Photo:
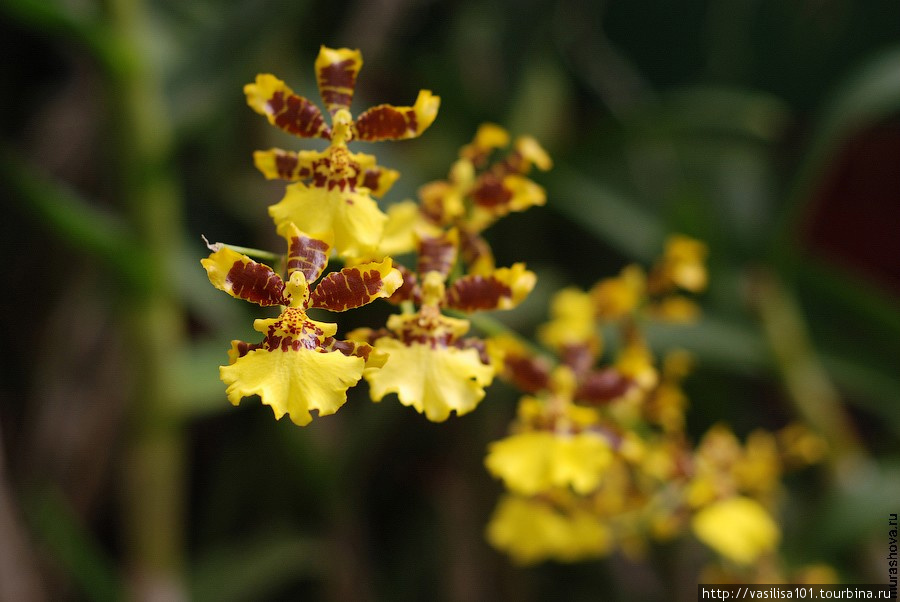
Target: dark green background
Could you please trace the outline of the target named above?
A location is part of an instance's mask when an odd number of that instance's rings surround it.
[[[168,142],[159,165],[136,165],[115,131],[116,69],[129,64],[108,41],[110,8],[104,2],[0,2],[0,89],[4,160],[0,236],[4,260],[2,324],[6,342],[0,392],[3,482],[13,526],[51,599],[101,599],[119,592],[123,545],[118,503],[120,450],[130,434],[125,427],[137,342],[122,333],[121,314],[134,293],[114,258],[87,242],[37,200],[72,195],[95,215],[119,220],[122,170],[161,170],[173,183],[180,216],[165,233],[177,258],[166,279],[177,300],[187,343],[175,350],[179,394],[187,411],[188,582],[197,600],[365,599],[396,600],[691,599],[706,550],[690,538],[651,550],[642,563],[616,555],[599,562],[517,569],[483,542],[483,529],[500,488],[481,468],[485,445],[502,435],[514,411],[516,392],[496,382],[477,412],[436,426],[392,398],[374,406],[361,386],[339,413],[300,430],[250,399],[234,410],[216,376],[231,338],[250,338],[257,309],[211,289],[198,261],[206,252],[200,238],[280,251],[265,206],[279,199],[283,184],[267,182],[251,166],[254,148],[313,148],[278,132],[245,105],[241,86],[268,71],[318,102],[312,67],[319,45],[359,47],[365,57],[353,109],[412,102],[421,87],[443,99],[437,121],[419,140],[356,147],[403,173],[387,202],[413,196],[418,185],[444,176],[458,149],[485,119],[539,138],[555,160],[555,170],[533,177],[547,189],[548,205],[506,219],[486,232],[501,265],[523,260],[540,275],[538,287],[522,308],[498,317],[530,337],[553,291],[567,284],[587,287],[631,261],[652,262],[669,232],[685,232],[710,244],[711,289],[702,299],[707,318],[695,326],[653,328],[650,337],[659,350],[678,345],[696,351],[699,367],[688,381],[690,434],[698,438],[714,422],[727,421],[742,436],[759,426],[776,429],[805,414],[785,385],[786,367],[771,350],[797,347],[834,389],[844,427],[858,436],[831,469],[816,468],[788,477],[781,504],[786,565],[830,562],[849,583],[884,580],[887,514],[900,504],[900,369],[900,4],[888,0],[513,2],[147,1],[129,40],[147,71],[148,103],[160,102]],[[760,285],[775,305],[806,336],[799,343],[760,312]],[[381,306],[342,317],[344,330],[385,317]]]

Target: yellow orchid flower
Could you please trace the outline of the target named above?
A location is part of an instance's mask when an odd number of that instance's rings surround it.
[[[495,270],[487,275],[467,275],[459,277],[448,287],[445,283],[457,260],[459,240],[457,230],[451,230],[442,236],[420,239],[417,273],[407,272],[408,280],[392,300],[408,300],[420,304],[418,312],[391,316],[383,330],[360,329],[349,336],[371,343],[378,350],[389,355],[383,369],[364,371],[373,401],[379,401],[389,393],[396,393],[401,403],[414,408],[430,420],[438,422],[446,420],[452,411],[461,416],[473,410],[485,395],[484,388],[492,382],[495,370],[479,339],[463,339],[469,328],[468,320],[446,316],[441,312],[442,308],[466,312],[490,309],[504,309],[517,305],[533,288],[537,278],[521,264]],[[420,284],[419,275],[424,277]]]
[[[287,283],[272,269],[226,247],[219,247],[201,262],[214,286],[232,296],[264,306],[284,306],[279,317],[254,321],[254,329],[265,336],[261,343],[232,342],[228,365],[220,367],[220,377],[227,386],[228,400],[236,406],[244,396],[259,395],[263,404],[271,406],[277,420],[286,413],[295,424],[302,426],[312,421],[310,410],[317,410],[320,416],[335,413],[346,401],[346,390],[360,380],[364,369],[383,365],[385,357],[368,345],[335,339],[337,325],[311,320],[306,313],[309,308],[321,308],[333,311],[342,311],[364,305],[376,299],[390,296],[402,284],[402,278],[389,259],[342,269],[325,276],[312,290],[310,284],[319,278],[327,264],[329,244],[302,233],[294,224],[289,224],[281,230],[288,242]]]
[[[487,527],[487,539],[492,546],[509,554],[517,564],[528,565],[547,560],[570,562],[605,556],[612,549],[613,539],[610,529],[599,517],[587,510],[576,508],[566,508],[561,511],[539,499],[508,495],[501,499]]]
[[[595,490],[612,460],[612,453],[608,442],[603,438],[589,431],[563,435],[548,431],[529,431],[510,436],[490,444],[485,462],[486,467],[496,477],[502,479],[509,490],[522,495],[533,495],[552,488],[561,487],[572,487],[577,493],[585,494]]]
[[[780,539],[780,529],[765,508],[758,502],[750,498],[738,496],[710,504],[698,512],[693,518],[692,525],[695,535],[704,543],[723,556],[741,565],[750,565],[765,553],[774,550]]]
[[[293,222],[302,230],[334,246],[342,257],[375,255],[387,218],[372,197],[383,195],[399,176],[398,172],[377,166],[374,156],[349,151],[347,144],[354,140],[372,141],[408,139],[420,135],[435,119],[441,99],[426,90],[421,91],[412,107],[400,107],[384,104],[368,109],[354,119],[349,111],[362,58],[359,50],[322,48],[315,64],[319,92],[331,117],[330,127],[317,106],[307,99],[294,93],[283,81],[270,74],[262,74],[244,88],[248,104],[272,124],[289,133],[306,138],[322,138],[331,142],[325,151],[291,151],[272,149],[254,153],[255,164],[266,177],[293,180],[283,200],[270,208],[270,214],[278,226]]]

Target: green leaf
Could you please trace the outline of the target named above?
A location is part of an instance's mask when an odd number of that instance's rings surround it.
[[[762,370],[774,370],[773,364],[764,339],[760,333],[749,326],[710,316],[691,324],[677,324],[653,323],[645,325],[648,339],[654,348],[662,351],[675,348],[683,348],[693,353],[701,364],[743,374],[757,374]]]
[[[791,241],[794,223],[802,213],[802,208],[812,195],[813,187],[818,184],[833,156],[847,137],[863,128],[900,111],[900,46],[881,53],[850,75],[831,97],[824,110],[802,164],[793,182],[781,222],[776,231],[776,250],[783,251],[792,248]]]
[[[581,227],[626,255],[642,262],[651,262],[660,249],[664,234],[664,227],[657,217],[638,206],[636,202],[622,194],[586,177],[563,165],[554,166],[552,174],[544,178],[547,188],[553,191],[548,207],[564,215]]]
[[[7,182],[15,198],[27,209],[31,211],[35,219],[48,227],[77,250],[90,253],[104,260],[118,273],[128,277],[136,286],[144,281],[145,256],[132,241],[132,235],[124,222],[116,216],[100,210],[63,183],[56,181],[33,167],[8,148],[0,148],[0,181]]]
[[[666,95],[663,100],[663,109],[669,127],[674,135],[684,134],[691,135],[716,133],[742,136],[763,141],[773,141],[779,136],[787,121],[788,111],[786,106],[775,97],[761,92],[722,87],[696,86]]]

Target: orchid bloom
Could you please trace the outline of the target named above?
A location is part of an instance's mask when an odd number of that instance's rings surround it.
[[[244,88],[248,104],[280,129],[303,138],[321,138],[331,142],[324,151],[288,151],[275,148],[254,153],[255,164],[268,179],[279,178],[293,181],[282,200],[268,209],[277,226],[292,222],[302,230],[334,246],[341,257],[373,255],[382,237],[386,217],[372,197],[383,195],[399,176],[398,172],[377,166],[374,155],[349,152],[346,144],[355,140],[368,141],[399,140],[417,137],[434,122],[441,100],[429,91],[421,90],[413,106],[400,107],[384,104],[370,108],[354,119],[349,110],[363,58],[358,50],[326,48],[322,46],[315,64],[319,92],[331,117],[330,127],[319,108],[309,100],[296,94],[281,80],[270,74],[262,74]]]
[[[483,342],[474,338],[461,338],[469,331],[469,320],[443,315],[442,309],[470,312],[494,309],[508,309],[520,303],[533,288],[537,278],[523,264],[497,269],[487,275],[463,275],[447,285],[447,280],[455,264],[458,250],[458,237],[454,229],[442,236],[422,240],[419,245],[418,274],[423,276],[422,283],[416,274],[406,271],[407,280],[391,300],[407,299],[421,305],[417,312],[393,315],[388,320],[386,330],[361,329],[350,335],[372,343],[376,349],[389,355],[387,362],[381,370],[366,370],[363,375],[369,383],[372,400],[379,401],[388,393],[396,393],[403,405],[411,406],[431,420],[437,422],[445,421],[453,410],[459,415],[471,412],[485,395],[484,388],[493,381],[494,367],[483,353]]]
[[[368,345],[335,339],[337,324],[314,321],[307,316],[308,308],[321,308],[333,311],[342,311],[362,306],[376,299],[390,296],[402,283],[402,276],[392,265],[391,259],[346,268],[323,277],[315,288],[310,287],[322,274],[328,262],[329,245],[302,232],[291,222],[280,230],[288,244],[286,282],[273,269],[222,245],[214,245],[212,254],[201,262],[214,286],[234,297],[264,306],[284,306],[279,317],[254,321],[254,329],[264,335],[263,342],[252,344],[235,340],[229,352],[229,365],[220,367],[220,377],[227,386],[226,394],[232,405],[238,405],[243,397],[258,394],[263,404],[271,406],[277,420],[287,413],[295,424],[302,426],[312,421],[310,410],[315,408],[320,416],[335,413],[346,401],[346,390],[359,381],[365,369],[383,365],[385,357]]]

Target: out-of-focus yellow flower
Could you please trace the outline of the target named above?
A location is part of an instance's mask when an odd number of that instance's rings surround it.
[[[564,513],[539,500],[505,495],[500,501],[487,527],[487,539],[492,546],[509,554],[517,564],[528,565],[547,560],[570,562],[605,556],[612,548],[612,535],[608,527],[592,513],[578,508],[567,508]]]
[[[552,300],[550,309],[551,319],[539,329],[538,336],[543,343],[554,350],[560,351],[570,346],[587,345],[593,355],[598,355],[600,351],[600,342],[594,317],[594,307],[590,295],[574,287],[570,287],[562,290],[555,294]]]
[[[382,196],[399,176],[398,172],[378,167],[373,156],[349,151],[346,143],[355,140],[373,141],[406,139],[420,135],[435,120],[440,99],[423,89],[412,107],[397,107],[386,104],[367,109],[354,120],[349,111],[362,58],[358,50],[326,48],[322,46],[315,65],[319,90],[332,119],[330,127],[317,106],[307,99],[297,95],[282,81],[270,74],[262,74],[244,88],[248,104],[277,127],[296,136],[325,138],[331,144],[323,151],[288,151],[277,149],[256,152],[253,159],[266,177],[293,180],[281,202],[270,207],[270,214],[278,226],[293,222],[302,230],[336,247],[338,253],[345,257],[375,256],[387,218],[380,210],[371,195]]]
[[[745,494],[765,502],[770,501],[777,492],[784,469],[784,460],[775,435],[762,429],[751,432],[743,446],[726,426],[719,424],[711,428],[701,440],[695,452],[693,476],[686,491],[686,501],[693,507],[700,507],[715,499],[723,499],[739,494]]]
[[[769,495],[778,487],[782,473],[782,466],[774,435],[769,432],[760,429],[753,432],[747,437],[743,456],[734,467],[734,475],[741,490],[761,499]]]
[[[675,287],[692,292],[699,292],[705,289],[707,284],[707,274],[705,263],[708,250],[704,243],[686,236],[677,234],[669,237],[666,242],[663,256],[661,260],[655,267],[650,278],[650,290],[655,293],[666,292]]]
[[[815,564],[802,567],[792,575],[791,583],[804,584],[836,584],[840,583],[840,578],[837,572],[833,567],[823,564]]]
[[[455,226],[461,234],[461,253],[469,267],[469,274],[486,274],[494,269],[494,260],[489,247],[479,234],[498,219],[512,212],[519,212],[546,202],[545,190],[526,176],[534,165],[545,171],[552,167],[552,160],[532,137],[520,137],[514,142],[512,152],[503,160],[487,166],[488,158],[495,149],[505,147],[509,142],[508,132],[493,124],[482,124],[472,142],[461,149],[460,158],[449,170],[448,179],[428,183],[419,189],[422,213],[426,221],[441,227]]]
[[[603,279],[591,288],[590,294],[594,302],[596,316],[606,320],[617,320],[632,314],[638,307],[643,300],[646,293],[646,277],[642,268],[636,265],[631,265],[625,267],[617,277]]]
[[[824,458],[828,450],[827,444],[823,438],[813,432],[807,427],[800,423],[792,423],[780,430],[776,436],[786,463],[792,466],[805,466],[819,462]]]
[[[663,321],[671,322],[686,323],[695,322],[699,317],[701,313],[700,307],[693,300],[681,295],[671,295],[661,299],[650,307],[650,311],[653,317]]]
[[[664,431],[671,433],[683,431],[685,422],[684,415],[687,405],[687,398],[681,388],[680,383],[690,370],[691,362],[691,357],[688,352],[681,350],[675,350],[667,354],[664,361],[662,381],[656,389],[651,393],[647,403],[646,410],[647,416],[650,421],[661,426]]]
[[[230,402],[237,406],[243,397],[258,394],[264,404],[271,406],[277,419],[287,413],[295,424],[303,426],[311,421],[310,409],[316,409],[320,416],[335,413],[346,400],[346,390],[358,382],[365,366],[373,368],[384,363],[385,357],[370,346],[335,339],[336,325],[312,320],[306,315],[307,308],[314,307],[337,311],[358,307],[376,299],[390,296],[401,284],[402,278],[389,259],[343,269],[325,276],[312,291],[309,284],[319,278],[327,263],[328,245],[301,232],[291,223],[281,229],[289,248],[287,260],[288,281],[284,282],[274,270],[226,247],[217,247],[208,258],[201,260],[212,284],[232,296],[264,306],[286,305],[277,318],[255,320],[254,328],[266,337],[258,345],[233,340],[229,356],[229,365],[220,367],[220,378],[228,385],[226,393]]]
[[[478,130],[473,141],[460,150],[460,158],[450,166],[447,179],[430,182],[420,187],[417,219],[406,219],[410,214],[404,213],[402,220],[390,219],[385,229],[392,229],[394,234],[372,253],[373,257],[404,253],[415,249],[414,238],[438,238],[448,228],[454,229],[458,238],[459,254],[466,267],[464,272],[471,276],[496,276],[494,259],[490,246],[480,233],[499,218],[511,212],[522,211],[532,206],[545,204],[546,196],[543,189],[525,176],[535,165],[544,171],[552,166],[550,158],[533,138],[523,137],[516,140],[513,150],[504,160],[487,165],[492,151],[509,145],[509,134],[495,124],[483,124]],[[402,237],[397,226],[402,225]]]
[[[642,340],[636,339],[627,343],[620,353],[616,363],[616,367],[622,375],[632,380],[645,390],[649,390],[657,384],[659,378],[652,352]]]
[[[683,431],[685,424],[684,414],[687,404],[687,397],[678,385],[667,382],[663,382],[653,393],[649,400],[647,411],[650,419],[665,431],[671,433]]]
[[[496,477],[502,479],[509,490],[524,495],[533,495],[552,488],[570,487],[578,493],[585,494],[595,489],[602,478],[605,469],[612,460],[612,453],[608,443],[601,437],[588,431],[571,434],[559,434],[547,431],[531,431],[513,435],[490,444],[485,463],[489,471]]]
[[[480,125],[472,142],[462,147],[459,153],[460,157],[472,165],[481,167],[485,164],[488,157],[493,150],[503,148],[509,144],[510,138],[508,133],[504,128],[492,123],[484,123]]]
[[[760,503],[750,498],[738,496],[714,503],[702,509],[693,518],[692,525],[694,533],[700,540],[725,558],[742,565],[751,565],[762,555],[775,549],[780,539],[780,528]]]
[[[717,424],[708,430],[697,446],[694,455],[694,474],[686,488],[685,499],[689,506],[696,508],[706,505],[714,500],[734,496],[739,490],[734,474],[734,467],[743,457],[743,450],[739,441],[729,428],[722,424]]]

